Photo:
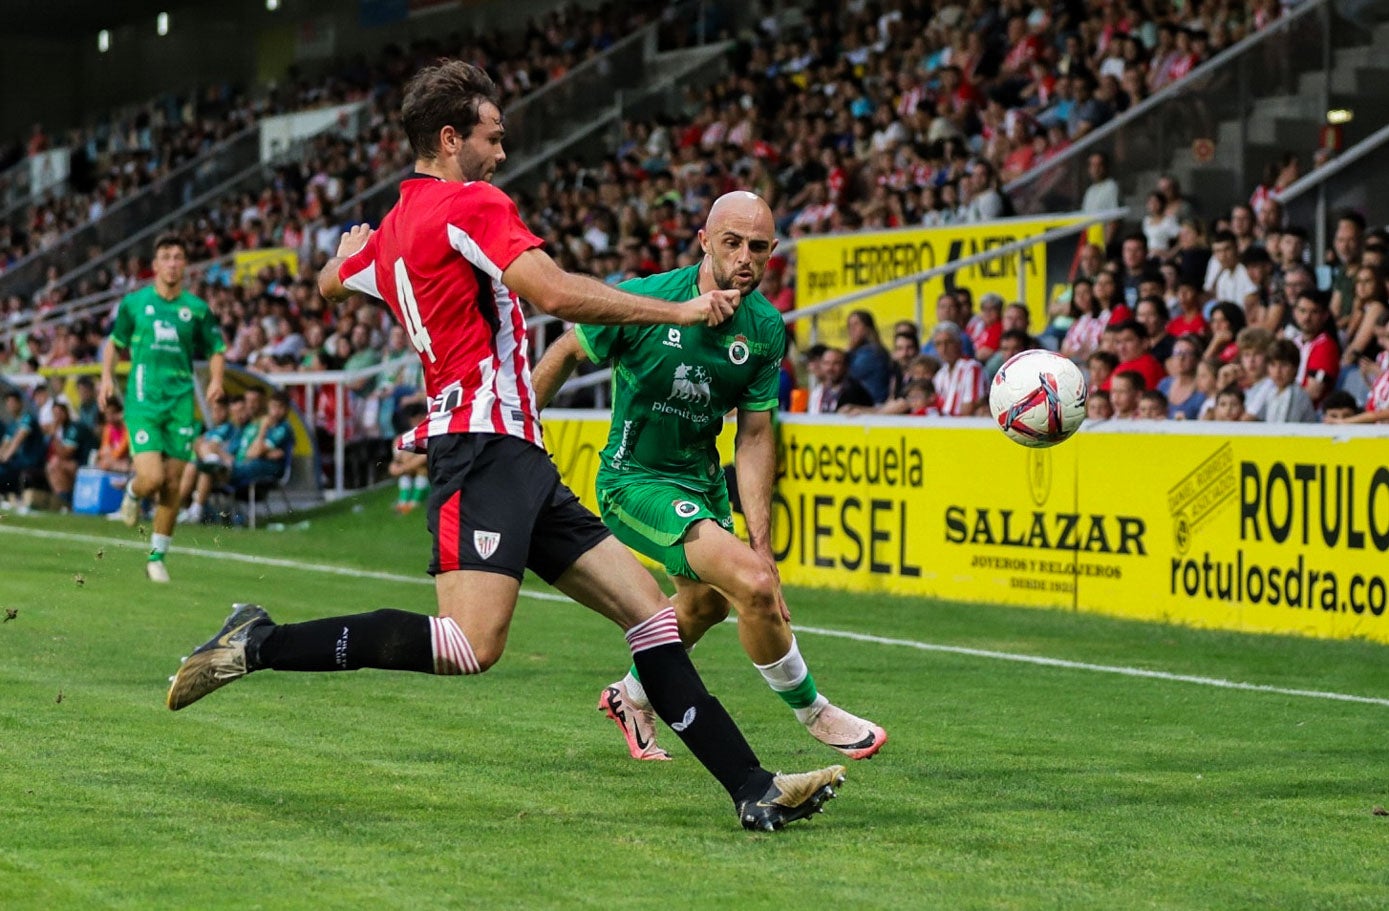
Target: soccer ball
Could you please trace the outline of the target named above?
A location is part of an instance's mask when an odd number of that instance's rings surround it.
[[[1087,384],[1081,371],[1071,360],[1046,350],[1029,350],[1018,353],[1005,362],[993,379],[989,397],[991,414],[1008,437],[1025,446],[1039,448],[1054,446],[1070,437],[1081,426],[1086,414]]]

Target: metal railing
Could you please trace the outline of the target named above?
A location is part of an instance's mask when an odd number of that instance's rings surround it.
[[[68,301],[43,311],[32,308],[21,313],[17,319],[0,324],[0,340],[12,340],[19,334],[34,330],[40,325],[67,324],[100,313],[112,310],[118,300],[127,294],[152,284],[153,279],[116,290],[105,290]],[[231,264],[234,258],[232,253],[214,259],[200,261],[189,266],[187,274],[187,284],[191,285],[205,272],[214,268]]]
[[[1353,209],[1365,214],[1374,214],[1381,222],[1389,213],[1389,168],[1384,167],[1389,152],[1383,150],[1389,143],[1389,125],[1385,125],[1324,166],[1307,174],[1284,189],[1278,196],[1289,224],[1314,226],[1315,251],[1326,250],[1329,244],[1330,219],[1338,210]]]
[[[1365,47],[1366,33],[1334,16],[1331,0],[1307,0],[1283,17],[1211,58],[1183,79],[1168,86],[1088,134],[1050,160],[1015,179],[1004,187],[1020,213],[1079,210],[1089,181],[1086,161],[1097,151],[1110,157],[1110,174],[1119,181],[1125,201],[1150,188],[1158,175],[1171,171],[1185,177],[1182,184],[1192,197],[1219,204],[1247,196],[1252,181],[1280,150],[1310,153],[1318,142],[1317,128],[1336,96],[1354,93],[1335,90],[1331,72],[1335,53],[1349,47]],[[1212,143],[1198,152],[1192,147],[1198,139]]]

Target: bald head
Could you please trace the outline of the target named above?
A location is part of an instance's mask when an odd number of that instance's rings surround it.
[[[706,256],[700,267],[700,290],[715,288],[727,290],[736,289],[745,296],[757,288],[765,272],[766,264],[777,244],[772,213],[767,203],[756,194],[748,191],[733,191],[718,198],[711,207],[705,227],[699,233],[700,244]]]
[[[727,221],[745,221],[754,222],[760,219],[765,220],[767,228],[771,231],[772,221],[772,213],[767,203],[755,193],[744,190],[738,190],[721,195],[711,206],[706,225],[706,230],[715,230]]]

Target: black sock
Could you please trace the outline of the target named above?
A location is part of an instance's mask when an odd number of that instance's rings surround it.
[[[761,767],[756,755],[722,705],[708,692],[681,644],[672,643],[635,652],[634,659],[643,686],[654,710],[678,735],[694,755],[726,789],[737,805],[746,799],[761,796],[771,781],[771,774]]]
[[[260,628],[254,631],[248,644],[248,663],[251,670],[270,669],[285,671],[334,671],[373,668],[434,673],[434,664],[430,616],[383,608],[375,612]]]

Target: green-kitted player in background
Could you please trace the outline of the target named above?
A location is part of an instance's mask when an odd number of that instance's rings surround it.
[[[770,505],[777,461],[772,416],[776,408],[786,331],[779,313],[757,289],[776,243],[772,213],[766,203],[754,193],[736,190],[715,200],[699,239],[705,255],[700,264],[622,283],[622,290],[671,301],[687,301],[713,289],[740,290],[743,304],[720,326],[577,326],[549,349],[532,374],[537,400],[543,409],[581,360],[613,364],[613,418],[596,483],[601,517],[623,543],[663,565],[676,583],[675,605],[682,642],[689,649],[736,605],[741,644],[764,678],[816,739],[857,760],[875,754],[888,737],[882,728],[833,705],[819,693],[793,636],[770,543]],[[604,690],[598,706],[621,728],[634,759],[669,759],[655,741],[656,719],[634,670]],[[716,445],[725,413],[737,409],[735,458],[738,486],[750,543],[733,535],[728,492]]]
[[[180,486],[185,464],[192,459],[192,445],[201,430],[195,403],[193,364],[198,357],[209,357],[210,377],[206,392],[208,402],[222,397],[225,344],[218,323],[205,301],[183,289],[188,260],[183,239],[166,234],[155,241],[154,282],[122,298],[108,342],[104,347],[99,398],[102,407],[115,394],[114,373],[118,349],[129,349],[131,361],[125,404],[125,417],[133,457],[134,475],[127,485],[119,513],[129,527],[137,524],[140,499],[155,496],[156,505],[146,574],[155,582],[170,581],[164,561],[178,515]]]

